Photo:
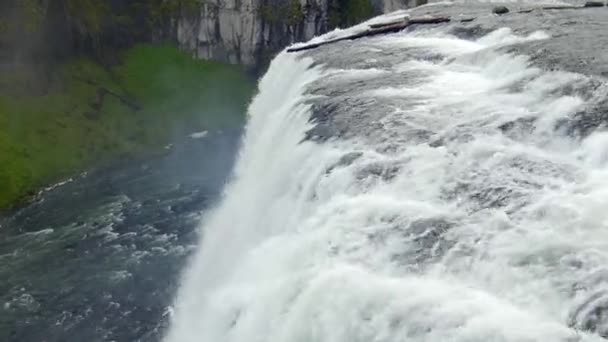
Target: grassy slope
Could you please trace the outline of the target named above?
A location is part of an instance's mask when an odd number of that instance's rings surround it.
[[[51,90],[42,95],[27,95],[28,78],[20,74],[3,76],[0,80],[0,208],[6,208],[40,187],[94,165],[118,158],[155,150],[163,146],[173,137],[204,129],[231,126],[243,121],[246,104],[253,90],[252,82],[238,68],[217,63],[195,60],[171,46],[140,45],[125,52],[121,64],[107,70],[87,60],[79,60],[55,70]],[[135,110],[115,96],[106,94],[99,102],[99,88],[104,88],[119,95],[129,103],[137,103],[141,109]]]

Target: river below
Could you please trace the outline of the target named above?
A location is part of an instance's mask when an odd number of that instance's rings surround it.
[[[240,136],[240,131],[226,131],[189,136],[177,143],[164,156],[142,161],[125,163],[86,174],[43,194],[40,200],[0,219],[0,332],[0,341],[159,341],[170,318],[170,304],[176,291],[180,270],[198,242],[198,227],[208,207],[218,198],[230,172]]]

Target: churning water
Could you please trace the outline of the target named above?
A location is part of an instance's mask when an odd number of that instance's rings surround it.
[[[365,342],[423,341],[597,341],[608,332],[604,310],[608,299],[608,133],[596,133],[579,140],[564,134],[564,120],[595,102],[598,93],[606,91],[605,85],[580,74],[541,70],[511,48],[552,37],[543,31],[520,36],[501,28],[472,40],[460,39],[445,28],[435,27],[331,46],[301,55],[281,53],[272,63],[249,110],[250,118],[234,175],[221,203],[205,221],[199,250],[187,268],[176,303],[172,326],[165,339],[169,342]]]

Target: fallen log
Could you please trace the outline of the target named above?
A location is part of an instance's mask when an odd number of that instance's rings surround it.
[[[451,21],[450,17],[442,16],[443,17],[423,16],[425,17],[413,18],[409,20],[410,24],[437,24],[441,23],[450,22]]]
[[[370,29],[376,29],[398,24],[403,23],[409,20],[409,17],[405,17],[394,21],[381,23],[371,24],[369,26]]]
[[[287,52],[296,52],[318,48],[318,47],[339,42],[339,41],[360,39],[364,37],[395,32],[405,29],[410,23],[406,21],[400,23],[382,27],[377,29],[369,29],[358,33],[325,41],[287,49]]]
[[[312,49],[314,49],[324,45],[333,43],[338,41],[340,40],[333,40],[329,41],[326,41],[318,43],[310,44],[298,47],[290,48],[287,49],[288,54],[289,53],[302,51]]]
[[[346,40],[353,40],[378,35],[399,32],[411,25],[420,24],[434,24],[447,22],[451,21],[449,17],[432,17],[428,16],[426,17],[414,18],[410,19],[404,18],[403,20],[370,25],[369,29],[354,34],[325,41],[287,49],[287,53],[296,52],[318,48],[318,47]]]

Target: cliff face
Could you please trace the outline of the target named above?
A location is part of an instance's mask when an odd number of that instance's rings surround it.
[[[65,61],[76,55],[85,55],[110,64],[114,63],[115,52],[143,42],[177,41],[181,47],[193,52],[196,57],[243,65],[250,68],[262,67],[277,52],[291,43],[307,40],[337,27],[347,27],[379,14],[423,4],[428,0],[135,0],[127,2],[115,0],[73,0],[39,1],[28,0],[0,3],[0,67],[11,68],[18,64],[40,65],[45,63],[47,69],[53,69],[51,61]]]
[[[181,46],[194,52],[198,58],[219,60],[254,68],[263,65],[272,54],[292,43],[306,40],[335,28],[351,25],[375,15],[423,4],[426,0],[213,0],[202,4],[197,14],[182,16],[177,20],[177,39]]]

